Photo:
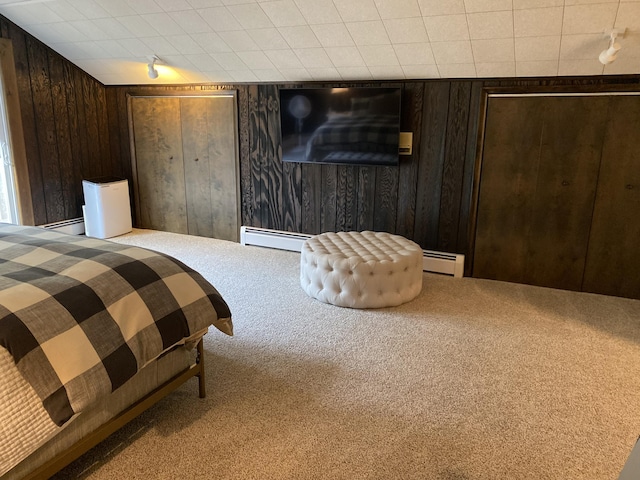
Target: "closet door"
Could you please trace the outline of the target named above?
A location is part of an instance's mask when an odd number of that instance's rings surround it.
[[[239,227],[238,165],[236,143],[235,98],[231,95],[205,96],[163,97],[159,96],[131,97],[130,101],[134,183],[138,227],[238,241]]]
[[[619,96],[611,98],[612,106],[603,147],[602,162],[594,211],[583,286],[583,291],[640,299],[640,151],[638,137],[640,130],[640,96]]]
[[[480,184],[473,276],[573,290],[581,290],[600,159],[600,153],[608,103],[607,97],[498,97],[489,99]]]

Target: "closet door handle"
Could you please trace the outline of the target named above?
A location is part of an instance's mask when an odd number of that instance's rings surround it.
[[[566,180],[563,180],[562,182],[562,186],[569,186],[570,182]]]
[[[634,185],[632,184],[628,184],[624,187],[628,190],[632,190],[634,189]]]

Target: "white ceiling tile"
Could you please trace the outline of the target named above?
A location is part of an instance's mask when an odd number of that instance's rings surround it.
[[[183,11],[188,10],[192,8],[190,4],[185,0],[155,0],[158,5],[166,12]],[[104,0],[107,1],[111,0]]]
[[[327,47],[350,46],[355,44],[354,43],[345,25],[341,23],[342,24],[332,24],[312,25],[311,27],[314,33],[320,42],[322,46]]]
[[[97,45],[112,58],[123,58],[128,55],[128,51],[121,45],[115,40],[96,40],[94,43]]]
[[[97,4],[101,6],[109,15],[116,17],[121,16],[125,16],[134,15],[137,13],[129,4],[126,0],[95,0]]]
[[[626,28],[634,32],[633,37],[640,38],[638,34],[640,30],[640,1],[635,2],[623,3],[619,4],[615,25],[615,27],[622,29]]]
[[[180,69],[193,70],[198,69],[183,55],[176,54],[178,55],[163,55],[162,58],[163,64],[175,68]]]
[[[337,69],[333,68],[311,68],[307,70],[313,79],[313,80],[318,81],[322,80],[333,81],[340,79],[340,75]]]
[[[211,28],[207,22],[194,10],[189,10],[185,11],[170,12],[169,15],[184,31],[190,34],[207,32],[211,30]]]
[[[485,12],[502,11],[506,10],[511,11],[512,9],[512,0],[464,0],[466,13]]]
[[[166,13],[154,13],[150,14],[146,14],[141,16],[159,32],[166,35],[179,35],[187,33]]]
[[[343,80],[368,80],[372,79],[371,73],[367,67],[340,67],[336,69]]]
[[[131,6],[136,12],[138,14],[161,13],[164,10],[153,0],[135,0],[137,1],[131,2]]]
[[[264,52],[275,67],[279,69],[283,69],[304,68],[303,64],[302,64],[298,58],[292,50],[286,49],[288,50],[268,50]]]
[[[450,42],[432,42],[431,46],[437,65],[451,64],[465,64],[473,62],[473,56],[470,41],[452,41]]]
[[[93,38],[88,37],[83,33],[71,25],[70,23],[64,22],[60,23],[43,24],[39,29],[39,37],[44,43],[67,42],[79,42],[93,40]]]
[[[309,25],[331,23],[340,23],[342,20],[332,0],[294,0],[297,6]]]
[[[78,42],[74,43],[61,43],[55,44],[55,47],[58,52],[66,58],[70,60],[77,60],[94,58],[93,50],[95,47],[92,42]]]
[[[276,27],[306,25],[306,21],[302,14],[292,0],[277,0],[260,3],[260,5],[271,21]]]
[[[606,29],[612,27],[616,18],[617,4],[598,4],[596,5],[587,5],[569,6],[564,8],[563,34],[601,33]]]
[[[202,74],[206,76],[210,82],[222,84],[229,84],[235,82],[234,77],[228,72],[222,71],[217,71],[215,72],[202,72]]]
[[[438,66],[441,78],[472,78],[477,76],[476,73],[475,66],[472,62],[468,64],[443,64]]]
[[[581,5],[594,4],[615,3],[619,3],[619,0],[565,0],[565,6]],[[622,2],[629,1],[638,1],[636,0],[622,0]]]
[[[83,14],[71,4],[65,0],[57,0],[49,5],[54,9],[56,13],[62,20],[67,21],[83,20],[88,18]]]
[[[247,69],[248,70],[240,70],[228,71],[227,73],[233,77],[236,82],[247,83],[254,83],[259,81],[258,77],[252,71]]]
[[[215,72],[206,72],[208,73],[197,71],[199,72],[189,71],[181,71],[180,74],[190,83],[207,83],[211,81],[211,75],[215,75]],[[226,77],[230,80],[232,80],[231,76],[227,76],[226,72],[222,72],[221,75]]]
[[[227,7],[232,14],[244,29],[252,29],[273,27],[273,24],[258,4],[243,4],[239,5],[235,5]]]
[[[439,78],[439,71],[436,65],[403,65],[402,68],[407,79],[420,79],[435,78]]]
[[[359,51],[356,47],[330,47],[324,49],[335,67],[357,67],[366,66]]]
[[[410,44],[395,44],[394,49],[399,62],[402,66],[409,65],[430,65],[435,64],[435,60],[430,43],[412,43]]]
[[[429,39],[422,17],[416,17],[414,18],[392,19],[383,21],[392,44],[393,43],[419,43],[428,42]]]
[[[94,19],[93,22],[100,30],[108,34],[110,39],[115,39],[132,38],[136,35],[114,18],[100,18],[98,19]]]
[[[89,19],[104,18],[109,16],[106,10],[99,5],[93,0],[67,0],[69,4],[78,10],[84,16]]]
[[[474,13],[466,15],[469,27],[470,39],[508,38],[513,36],[513,15],[511,11],[499,11],[501,12],[479,13]]]
[[[601,51],[608,47],[608,42],[602,38],[602,34],[584,34],[580,35],[563,35],[561,40],[560,55],[560,60],[578,60],[597,59]]]
[[[156,37],[148,37],[141,39],[144,44],[148,46],[150,52],[149,55],[155,54],[165,59],[169,55],[179,55],[180,53],[176,47],[164,37],[158,36]]]
[[[596,75],[603,74],[604,66],[596,59],[592,60],[560,60],[558,75],[562,76]]]
[[[256,44],[263,50],[288,49],[289,45],[276,28],[267,28],[261,29],[247,30],[247,32]]]
[[[399,63],[395,51],[391,45],[377,45],[375,46],[360,46],[358,48],[366,66],[370,67],[375,66],[388,66],[399,65]]]
[[[48,7],[42,4],[12,4],[14,5],[2,6],[2,13],[4,15],[15,23],[23,27],[45,23],[60,22],[64,20]]]
[[[243,51],[260,50],[260,48],[251,38],[246,31],[230,31],[226,32],[219,32],[218,34],[231,49],[236,52]]]
[[[82,20],[70,22],[70,24],[79,31],[83,33],[86,37],[92,40],[113,40],[111,36],[102,30],[95,24],[93,20]]]
[[[376,20],[380,20],[380,16],[373,0],[334,0],[334,3],[341,17],[344,22],[355,22]]]
[[[313,80],[312,75],[304,68],[281,68],[280,71],[284,77],[289,81],[297,81],[295,82],[309,81]]]
[[[319,47],[320,43],[310,27],[305,25],[303,26],[281,27],[278,29],[290,47],[294,49],[301,48]]]
[[[274,69],[252,69],[260,81],[265,82],[281,82],[285,80],[282,74],[278,70]]]
[[[246,69],[247,65],[242,61],[238,55],[232,52],[226,52],[224,53],[212,53],[211,55],[222,68],[226,70],[239,70]]]
[[[424,17],[441,15],[462,14],[466,13],[464,2],[463,0],[418,0],[421,12]]]
[[[516,75],[519,77],[550,76],[558,76],[558,61],[523,61],[516,63]]]
[[[561,6],[565,6],[565,0],[513,0],[513,10],[536,8],[554,7]]]
[[[207,8],[209,7],[222,6],[224,5],[222,1],[223,0],[187,0],[191,7],[195,9]]]
[[[302,64],[306,68],[329,68],[334,66],[331,60],[323,48],[304,48],[302,49],[295,49],[294,51]]]
[[[455,15],[446,15],[434,17],[423,17],[428,36],[431,42],[441,41],[462,40],[467,40],[470,38],[466,14],[457,14]]]
[[[227,8],[228,7],[216,7],[212,8],[209,8],[198,10],[198,12],[203,19],[210,25],[213,30],[217,32],[226,31],[240,30],[243,28],[240,24]]]
[[[514,11],[514,36],[519,37],[543,36],[560,35],[562,32],[562,26],[564,9],[560,7],[530,9]]]
[[[143,37],[156,36],[160,34],[159,32],[142,17],[138,15],[131,16],[119,17],[117,19],[126,29],[135,34],[136,37]]]
[[[471,40],[474,63],[496,63],[515,62],[514,40],[510,38],[508,39]]]
[[[405,75],[404,70],[399,66],[390,65],[386,66],[368,66],[369,70],[374,78],[377,79],[400,80],[405,79]]]
[[[346,23],[346,26],[352,38],[356,45],[374,45],[389,44],[390,41],[382,21],[368,21],[364,22],[358,22]]]
[[[637,68],[636,69],[637,62],[623,62],[620,58],[612,63],[604,67],[604,74],[619,75],[636,74]]]
[[[406,18],[413,17],[420,17],[421,15],[420,9],[417,0],[374,0],[379,14],[382,19]]]
[[[230,52],[231,48],[226,43],[217,33],[213,32],[206,32],[208,33],[203,33],[191,35],[194,40],[197,44],[201,46],[205,52],[210,53]]]
[[[481,63],[475,62],[476,69],[476,73],[478,77],[488,78],[495,77],[514,77],[516,71],[515,62],[493,63]]]
[[[141,40],[136,38],[131,38],[127,39],[122,39],[117,41],[135,57],[143,57],[152,55],[157,52],[155,52],[145,43]]]
[[[224,70],[215,60],[211,55],[207,54],[191,54],[189,55],[184,55],[184,57],[190,61],[193,65],[197,66],[199,70],[204,71],[209,71]]]
[[[258,69],[271,69],[275,67],[263,51],[245,51],[243,52],[237,52],[237,54],[244,63],[251,66],[254,71]]]
[[[556,60],[559,58],[561,36],[550,36],[548,37],[537,37],[515,38],[515,50],[516,62],[524,62]]]
[[[179,53],[184,54],[201,54],[205,52],[201,46],[189,35],[177,35],[173,36],[169,36],[165,37],[176,49]]]

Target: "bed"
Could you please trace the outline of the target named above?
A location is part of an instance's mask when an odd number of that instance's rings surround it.
[[[81,236],[64,234],[40,228],[0,224],[0,475],[1,479],[48,478],[192,377],[198,377],[200,397],[204,397],[204,360],[202,338],[211,325],[228,336],[234,333],[229,307],[216,289],[199,274],[172,257],[149,250]]]

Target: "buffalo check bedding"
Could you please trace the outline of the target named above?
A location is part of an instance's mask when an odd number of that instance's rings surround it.
[[[172,348],[203,334],[211,324],[227,335],[234,334],[230,310],[218,291],[198,273],[170,256],[144,249],[81,236],[69,235],[39,228],[0,224],[0,346],[8,351],[21,374],[36,392],[54,423],[60,425],[104,396],[116,390],[144,366]]]

